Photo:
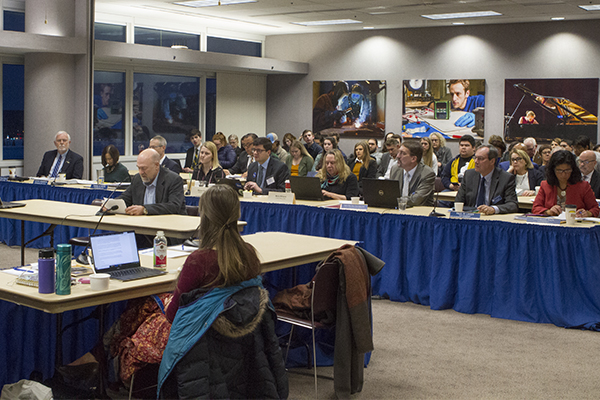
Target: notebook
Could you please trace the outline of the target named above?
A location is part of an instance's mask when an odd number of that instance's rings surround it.
[[[310,177],[290,176],[290,186],[292,191],[295,195],[296,199],[301,200],[315,200],[319,201],[323,200],[320,178],[316,177]]]
[[[364,202],[371,207],[389,208],[394,209],[398,207],[398,198],[401,197],[399,183],[397,180],[384,180],[363,178],[362,182],[363,188],[363,194]]]
[[[7,209],[21,207],[23,207],[27,204],[22,203],[8,202],[3,202],[0,198],[0,209]]]
[[[106,273],[110,274],[111,278],[124,281],[128,281],[166,274],[166,271],[156,269],[141,267],[139,257],[134,231],[123,232],[100,234],[90,236],[90,246],[94,263],[94,268],[96,273]]]

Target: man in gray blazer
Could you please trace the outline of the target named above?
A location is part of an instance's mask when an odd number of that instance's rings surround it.
[[[390,180],[391,166],[396,163],[396,159],[398,152],[400,148],[400,140],[396,138],[390,138],[386,140],[384,145],[387,151],[387,152],[382,155],[381,160],[378,165],[377,174],[376,173],[377,178],[383,177]]]
[[[127,206],[126,214],[133,215],[186,214],[185,200],[183,188],[183,181],[179,175],[165,168],[161,168],[160,163],[160,156],[158,152],[153,149],[146,149],[139,154],[137,160],[137,166],[140,172],[132,178],[131,184],[123,194],[117,198],[123,198]]]
[[[496,166],[496,160],[498,157],[498,151],[493,145],[482,145],[476,150],[474,158],[475,165],[474,169],[466,171],[461,185],[455,198],[455,202],[463,202],[465,207],[476,207],[480,213],[489,215],[503,213],[514,213],[518,212],[518,202],[516,192],[515,175],[509,173]]]
[[[396,157],[397,161],[391,168],[390,179],[399,181],[401,196],[408,197],[407,207],[418,206],[434,206],[433,192],[434,194],[435,174],[432,168],[421,163],[423,151],[419,141],[415,140],[406,140],[399,149]]]

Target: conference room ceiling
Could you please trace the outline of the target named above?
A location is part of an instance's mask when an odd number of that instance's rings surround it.
[[[578,5],[600,4],[600,0],[593,2],[586,0],[364,0],[360,1],[346,0],[259,0],[251,3],[194,8],[177,4],[172,0],[96,0],[96,12],[101,13],[164,21],[186,20],[188,24],[194,21],[209,28],[263,35],[271,35],[304,33],[354,31],[372,28],[378,29],[451,26],[456,22],[473,25],[538,22],[549,21],[556,17],[563,17],[566,21],[573,20],[600,19],[600,11],[586,11]],[[494,11],[503,15],[486,17],[433,20],[422,17],[422,15],[449,13],[478,12],[476,11]],[[347,25],[309,26],[296,25],[300,22],[332,20],[351,19],[361,22]],[[561,20],[553,23],[561,24]]]

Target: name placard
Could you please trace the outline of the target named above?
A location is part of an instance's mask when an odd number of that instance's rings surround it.
[[[368,204],[360,204],[344,203],[340,203],[340,210],[344,210],[363,211],[367,211],[368,209]]]
[[[33,184],[38,185],[48,185],[49,182],[45,180],[34,180]]]
[[[478,219],[482,218],[480,213],[462,212],[455,211],[451,211],[449,216],[450,218],[471,219]]]
[[[8,182],[9,180],[8,176],[0,176],[0,182]]]
[[[104,184],[91,184],[90,188],[91,187],[93,189],[104,189],[104,190],[108,189],[108,185]]]
[[[525,220],[530,223],[547,224],[555,224],[559,225],[561,224],[561,220],[557,218],[546,217],[542,217],[528,216]]]
[[[291,204],[295,204],[295,197],[294,193],[279,192],[275,192],[271,191],[268,195],[268,201],[271,202],[278,203]]]

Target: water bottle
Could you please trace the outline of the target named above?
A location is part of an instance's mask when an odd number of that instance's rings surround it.
[[[163,231],[158,231],[154,239],[154,253],[153,260],[154,260],[153,264],[154,268],[166,270],[167,266],[167,241]]]
[[[71,244],[59,244],[57,247],[56,270],[56,278],[55,293],[58,295],[67,295],[71,294]]]
[[[291,185],[289,180],[285,180],[285,192],[287,193],[291,193],[292,191],[291,189]]]
[[[39,288],[39,293],[47,294],[55,292],[55,269],[54,248],[45,248],[39,250],[38,269]]]

